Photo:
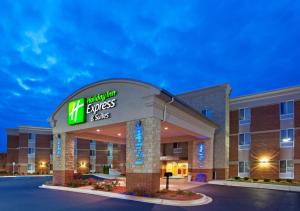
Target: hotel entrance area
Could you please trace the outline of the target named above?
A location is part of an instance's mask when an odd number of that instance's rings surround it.
[[[142,190],[148,192],[157,192],[160,188],[160,179],[164,172],[172,172],[174,177],[185,177],[190,174],[192,178],[196,178],[198,174],[206,174],[208,179],[212,179],[213,164],[213,138],[216,125],[166,91],[142,82],[119,79],[99,82],[86,86],[74,93],[64,101],[50,117],[50,121],[53,128],[53,185],[64,185],[73,179],[74,170],[78,170],[78,166],[84,168],[88,167],[90,173],[96,173],[102,169],[98,166],[111,162],[111,170],[126,176],[126,191]],[[89,160],[81,162],[74,150],[74,140],[89,140]]]

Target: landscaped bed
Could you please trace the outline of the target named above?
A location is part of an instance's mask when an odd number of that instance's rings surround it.
[[[176,190],[178,191],[168,190],[164,189],[156,193],[148,193],[147,191],[141,190],[136,190],[132,192],[127,192],[126,189],[125,184],[121,184],[122,182],[118,180],[111,180],[107,179],[103,180],[99,180],[92,178],[84,179],[83,180],[81,176],[75,176],[74,179],[66,184],[66,187],[77,188],[83,189],[100,191],[116,193],[120,193],[125,195],[136,196],[161,199],[174,200],[185,201],[201,199],[203,195],[190,191]],[[52,185],[51,182],[47,182],[46,185]]]
[[[268,184],[281,185],[296,186],[300,186],[300,180],[286,179],[277,179],[273,180],[266,178],[262,179],[252,178],[245,177],[243,178],[239,177],[235,177],[227,180],[230,181],[240,182],[255,183]]]

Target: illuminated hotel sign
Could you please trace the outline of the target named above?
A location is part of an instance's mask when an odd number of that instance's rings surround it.
[[[135,141],[135,151],[136,157],[135,164],[138,165],[142,165],[144,162],[144,153],[142,149],[143,143],[143,128],[142,123],[141,121],[137,121],[135,125],[135,137],[134,135]]]
[[[198,158],[200,162],[200,165],[204,165],[205,157],[205,145],[202,143],[201,142],[198,146]]]
[[[111,90],[106,92],[98,94],[97,94],[93,96],[85,98],[80,98],[69,102],[68,107],[68,124],[70,125],[74,125],[86,122],[88,117],[90,121],[96,121],[110,118],[111,117],[111,113],[110,112],[106,112],[106,110],[116,107],[116,102],[117,100],[113,97],[116,97],[118,93],[116,90]]]

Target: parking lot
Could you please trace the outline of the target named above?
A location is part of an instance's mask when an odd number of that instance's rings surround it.
[[[0,178],[0,211],[27,210],[106,210],[140,210],[144,211],[153,210],[211,210],[228,210],[232,211],[236,210],[240,211],[255,210],[281,211],[300,210],[300,193],[279,191],[248,188],[231,187],[211,185],[205,185],[192,190],[200,192],[212,197],[215,200],[210,204],[197,207],[178,207],[155,205],[146,203],[130,201],[76,193],[39,189],[38,186],[51,179],[51,177],[19,177],[17,178]]]

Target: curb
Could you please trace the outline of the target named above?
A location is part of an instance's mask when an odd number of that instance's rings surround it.
[[[0,176],[0,178],[21,178],[36,177],[47,177],[47,176],[51,177],[53,175],[21,175],[23,176],[17,175],[19,176]]]
[[[300,186],[279,185],[274,184],[270,184],[252,183],[227,181],[209,181],[208,184],[217,185],[227,186],[238,187],[256,188],[263,189],[276,190],[285,191],[300,192]]]
[[[132,196],[123,194],[108,192],[100,191],[75,188],[71,188],[67,187],[58,186],[41,185],[39,188],[55,190],[66,191],[79,193],[83,193],[92,195],[96,195],[101,196],[113,198],[128,200],[142,202],[156,204],[174,206],[182,206],[180,207],[189,206],[198,206],[207,204],[213,202],[212,198],[207,196],[203,194],[200,195],[204,196],[200,199],[187,201],[171,200],[152,198],[143,197],[137,196]]]

